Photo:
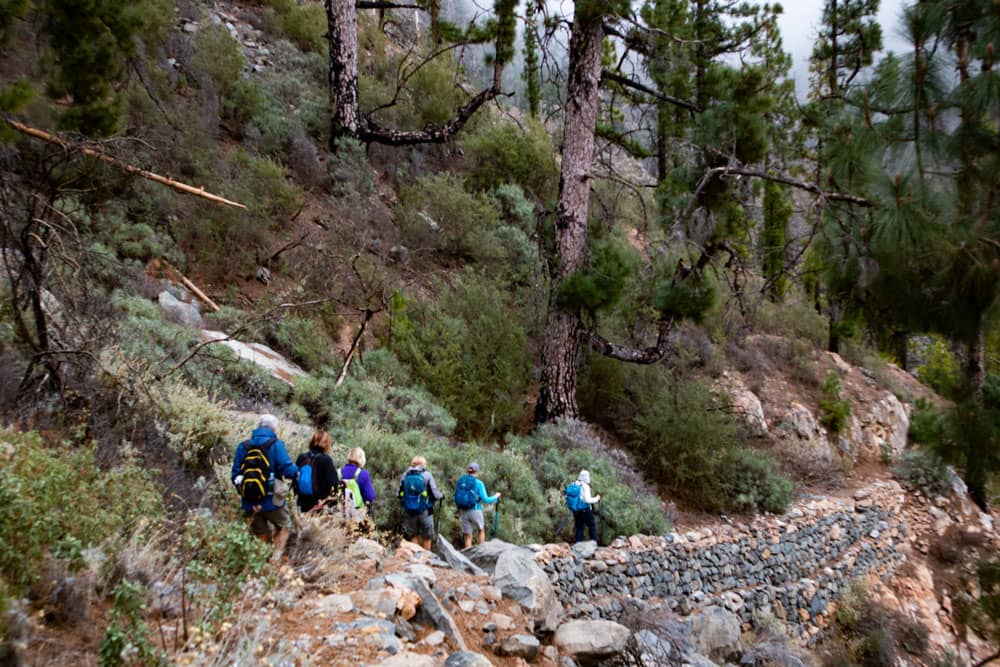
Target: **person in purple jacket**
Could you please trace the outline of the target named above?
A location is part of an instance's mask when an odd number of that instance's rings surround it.
[[[360,521],[372,513],[372,504],[376,497],[374,488],[368,471],[363,469],[366,463],[366,456],[364,450],[358,446],[349,450],[347,464],[343,466],[340,472],[340,477],[345,489],[345,511],[351,520]],[[374,516],[371,517],[374,522]]]

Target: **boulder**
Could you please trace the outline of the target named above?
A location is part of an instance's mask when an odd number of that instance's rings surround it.
[[[433,627],[441,631],[462,650],[467,649],[461,634],[456,623],[424,581],[418,578],[409,578],[409,588],[420,596],[421,604],[418,613],[414,618],[416,622]]]
[[[691,619],[691,635],[696,647],[700,653],[712,659],[724,659],[730,655],[740,652],[741,621],[738,616],[721,607],[711,606],[703,609]]]
[[[489,574],[493,574],[495,567],[500,556],[508,551],[520,549],[517,545],[511,544],[498,539],[494,539],[462,551],[463,555],[476,565]]]
[[[455,548],[443,535],[438,534],[438,551],[441,556],[449,565],[453,569],[477,576],[486,575],[486,572]]]
[[[319,612],[329,615],[340,613],[346,613],[352,611],[354,607],[351,596],[340,594],[326,595],[318,601],[316,607]]]
[[[499,655],[518,657],[523,658],[529,662],[534,659],[540,649],[540,643],[538,639],[532,635],[516,634],[505,639],[498,648]]]
[[[491,661],[481,654],[469,651],[460,651],[450,655],[444,663],[444,667],[493,667]]]
[[[581,664],[590,664],[610,658],[622,652],[632,633],[627,628],[615,622],[602,620],[577,620],[561,625],[556,632],[553,643],[564,654],[569,656]]]
[[[177,324],[192,328],[201,328],[202,324],[202,320],[198,306],[192,303],[187,303],[178,299],[168,291],[164,290],[158,296],[158,301],[166,319]]]
[[[576,543],[572,547],[572,553],[578,558],[584,560],[592,558],[597,551],[598,545],[596,541],[590,540]]]
[[[380,667],[435,667],[437,662],[430,656],[425,655],[412,652],[404,652],[387,659],[377,664]]]
[[[401,595],[401,591],[388,589],[356,591],[349,595],[354,608],[359,612],[366,615],[390,617],[394,615]]]
[[[347,551],[347,556],[350,560],[354,561],[370,559],[371,560],[380,561],[384,557],[385,551],[384,547],[377,542],[366,538],[360,538],[350,545]]]
[[[503,552],[497,560],[493,576],[493,582],[501,591],[503,596],[518,602],[527,612],[534,622],[534,632],[551,632],[555,630],[563,614],[563,609],[546,574],[535,560],[532,551],[514,548]]]

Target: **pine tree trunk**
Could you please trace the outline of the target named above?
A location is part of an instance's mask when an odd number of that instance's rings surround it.
[[[959,406],[959,410],[967,410],[969,423],[965,433],[966,443],[965,479],[970,497],[982,510],[987,511],[986,473],[988,440],[977,426],[977,421],[983,420],[984,402],[984,391],[986,375],[985,362],[985,336],[981,324],[978,332],[968,343],[967,354],[963,371],[967,394],[967,405]]]
[[[536,407],[536,421],[551,421],[561,417],[578,417],[576,394],[579,366],[582,327],[578,313],[560,306],[553,297],[562,280],[581,268],[586,258],[591,173],[593,160],[601,67],[601,48],[603,36],[602,12],[597,8],[604,3],[594,0],[578,1],[570,43],[570,59],[559,199],[555,231],[556,251],[552,280],[553,287],[542,353],[543,368],[542,387]]]
[[[329,58],[329,90],[331,106],[331,126],[330,149],[334,150],[336,140],[345,137],[358,138],[360,129],[359,99],[358,92],[358,57],[357,18],[354,0],[325,0],[328,28]]]

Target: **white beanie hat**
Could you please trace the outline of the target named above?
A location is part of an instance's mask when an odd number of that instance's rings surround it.
[[[578,476],[578,481],[582,482],[586,484],[590,484],[590,475],[589,471],[585,470],[581,470]]]

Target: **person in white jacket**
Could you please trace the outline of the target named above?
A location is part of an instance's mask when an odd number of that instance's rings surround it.
[[[574,511],[575,535],[575,542],[582,542],[584,538],[584,526],[589,530],[590,540],[597,541],[598,537],[592,504],[600,501],[601,495],[592,495],[589,470],[581,470],[576,482],[580,487],[580,498],[586,505],[585,509]]]

